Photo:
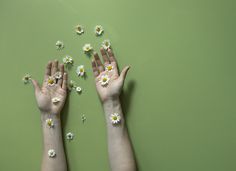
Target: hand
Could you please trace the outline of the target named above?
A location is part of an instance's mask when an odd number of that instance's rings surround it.
[[[67,75],[64,71],[64,66],[62,63],[58,68],[58,61],[52,61],[54,62],[49,61],[48,65],[47,63],[44,79],[42,86],[43,87],[40,87],[37,81],[33,79],[32,80],[33,85],[35,90],[35,95],[38,106],[38,107],[42,113],[53,114],[60,114],[61,111],[65,103],[66,95],[67,97],[67,83],[68,77]],[[51,78],[55,78],[55,74],[61,74],[61,78],[59,79],[54,80],[54,83],[49,81],[50,77]],[[55,103],[52,101],[55,97],[59,99],[59,101]],[[58,73],[58,69],[59,67],[59,71]],[[50,85],[48,81],[51,83]]]
[[[117,67],[117,63],[113,53],[111,49],[110,48],[106,54],[106,51],[102,48],[101,47],[100,51],[102,55],[104,63],[104,65],[102,63],[99,57],[98,53],[94,53],[94,58],[92,61],[92,66],[95,79],[96,87],[98,93],[102,102],[104,102],[110,99],[119,98],[124,82],[127,73],[130,67],[126,66],[119,75],[119,72]],[[102,78],[103,75],[107,75],[109,79],[109,81],[107,85],[103,85],[101,84]],[[109,66],[109,65],[112,66],[112,70],[108,72],[108,70],[103,68]]]

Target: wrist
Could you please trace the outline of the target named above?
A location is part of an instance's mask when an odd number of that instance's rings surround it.
[[[60,113],[54,114],[56,113],[45,112],[41,112],[41,120],[44,121],[45,121],[50,118],[56,120],[60,120]]]

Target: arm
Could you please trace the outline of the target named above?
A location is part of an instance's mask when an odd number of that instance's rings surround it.
[[[46,68],[45,75],[42,87],[39,86],[38,82],[32,79],[32,81],[35,91],[35,95],[38,106],[41,113],[41,123],[43,135],[43,156],[41,170],[44,171],[66,171],[67,167],[62,138],[62,132],[61,125],[60,114],[65,102],[67,94],[67,75],[64,71],[64,66],[62,63],[58,68],[58,61],[48,63]],[[59,67],[59,72],[57,71]]]
[[[117,64],[115,58],[111,49],[109,49],[107,53],[103,48],[100,50],[103,58],[104,66],[102,63],[97,53],[94,53],[94,58],[92,61],[92,66],[95,79],[96,87],[98,93],[102,103],[105,114],[107,128],[108,138],[108,148],[110,164],[112,171],[136,171],[136,166],[134,156],[125,121],[119,97],[122,89],[127,72],[129,70],[129,66],[125,67],[119,75]]]

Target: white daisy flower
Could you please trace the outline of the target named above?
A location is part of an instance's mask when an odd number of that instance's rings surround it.
[[[94,30],[96,35],[98,36],[102,35],[102,34],[104,31],[102,26],[100,25],[96,25]]]
[[[76,33],[80,35],[84,33],[84,30],[82,25],[77,25],[75,29]]]
[[[64,43],[63,42],[58,40],[56,43],[56,46],[57,50],[60,50],[64,48]]]
[[[73,140],[74,136],[74,134],[70,132],[69,131],[66,135],[66,139],[69,140]]]
[[[102,47],[106,50],[108,50],[111,46],[110,40],[104,40],[102,43]]]
[[[61,79],[62,77],[62,76],[61,72],[56,72],[54,75],[55,78],[57,79]]]
[[[109,71],[113,71],[113,65],[109,64],[110,65],[107,65],[105,69],[107,70],[105,71],[111,72]]]
[[[111,123],[115,125],[120,123],[121,121],[121,117],[118,113],[114,113],[110,115],[110,117]]]
[[[83,124],[86,120],[86,118],[84,114],[81,116],[82,123],[83,121]]]
[[[92,46],[90,45],[92,44],[86,44],[83,46],[83,50],[86,54],[87,53],[93,50]]]
[[[56,155],[55,150],[54,149],[50,149],[49,151],[48,149],[48,155],[50,158],[54,158]]]
[[[76,92],[81,93],[82,89],[81,87],[77,86],[76,88]]]
[[[50,86],[54,86],[56,83],[56,79],[54,77],[50,76],[49,77],[47,80],[47,85]]]
[[[100,82],[102,86],[106,86],[109,82],[110,78],[109,79],[108,75],[102,75],[100,79]]]
[[[73,64],[73,58],[67,55],[65,56],[67,57],[63,58],[63,63],[66,64]]]
[[[48,119],[46,119],[46,123],[49,128],[50,128],[54,127],[54,123],[52,119],[50,118]]]
[[[84,65],[80,65],[79,67],[78,65],[76,72],[78,76],[84,76],[85,74],[85,72]]]
[[[23,80],[24,84],[28,84],[29,83],[31,79],[31,75],[30,74],[26,74],[22,79],[22,82]]]
[[[57,97],[53,97],[55,98],[52,98],[52,103],[56,104],[57,103],[61,101],[61,99]]]

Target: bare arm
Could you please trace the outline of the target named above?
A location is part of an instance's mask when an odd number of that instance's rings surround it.
[[[43,135],[43,157],[42,162],[41,171],[67,171],[67,166],[66,159],[63,146],[61,125],[60,114],[62,109],[64,105],[67,94],[67,75],[64,71],[64,65],[58,66],[58,61],[48,63],[46,68],[44,80],[41,88],[36,80],[32,80],[35,91],[35,95],[38,106],[41,113],[41,123]]]
[[[130,140],[125,122],[124,114],[123,114],[121,106],[119,97],[122,89],[127,72],[130,68],[128,66],[124,68],[120,74],[119,74],[115,58],[111,49],[109,49],[107,53],[103,48],[100,50],[104,61],[104,66],[102,63],[97,53],[94,54],[94,59],[92,62],[93,71],[95,79],[96,87],[98,93],[102,103],[105,114],[108,136],[108,148],[110,164],[112,171],[136,171],[136,166],[133,152]]]

